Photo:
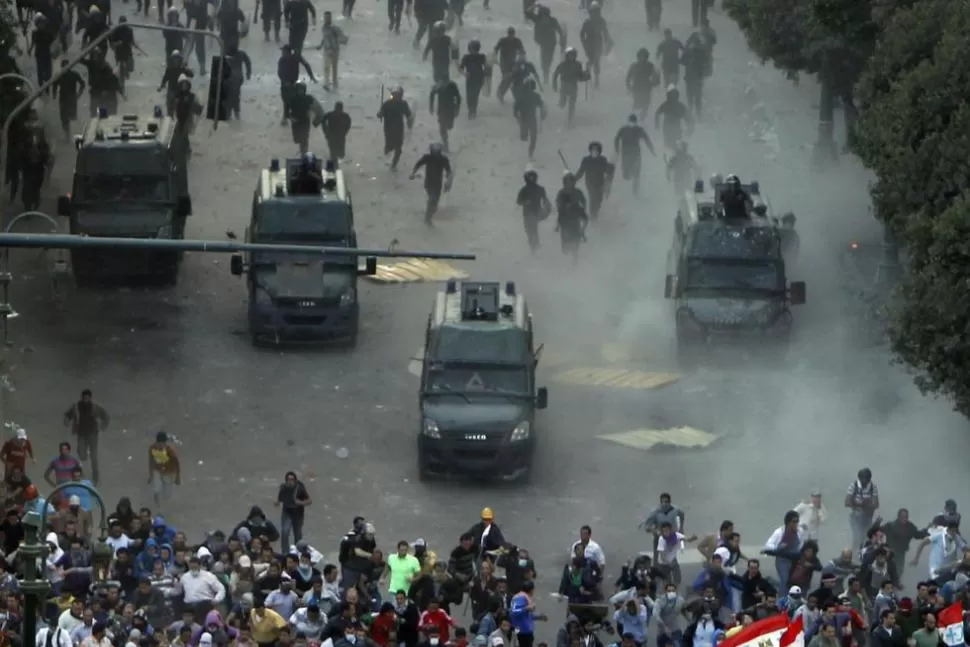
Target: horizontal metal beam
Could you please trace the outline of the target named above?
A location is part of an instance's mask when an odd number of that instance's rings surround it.
[[[418,252],[383,249],[368,249],[310,245],[249,243],[229,241],[186,240],[94,237],[59,234],[29,234],[1,233],[0,238],[0,248],[79,249],[120,249],[154,251],[230,253],[249,252],[270,252],[300,254],[315,253],[323,255],[366,256],[389,258],[419,258],[465,260],[476,260],[476,255],[463,253]]]

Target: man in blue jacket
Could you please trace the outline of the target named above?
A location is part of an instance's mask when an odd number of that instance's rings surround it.
[[[522,584],[520,592],[514,595],[509,606],[509,619],[517,634],[518,647],[533,647],[534,643],[535,621],[546,621],[547,617],[543,614],[536,614],[533,600],[534,582],[528,581]]]

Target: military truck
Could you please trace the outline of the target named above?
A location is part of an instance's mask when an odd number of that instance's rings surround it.
[[[177,129],[174,119],[164,116],[159,106],[151,116],[133,115],[110,116],[102,109],[75,139],[76,161],[71,194],[59,197],[57,210],[59,215],[69,218],[71,234],[100,237],[183,239],[187,217],[191,214],[187,169],[187,142]],[[181,259],[181,252],[130,250],[95,250],[71,250],[71,260],[74,276],[80,286],[100,279],[135,278],[143,277],[169,284],[176,283]]]
[[[248,317],[250,337],[254,345],[290,343],[339,343],[353,346],[358,338],[359,322],[358,275],[375,275],[377,260],[373,257],[366,258],[364,268],[359,268],[358,257],[333,254],[325,256],[308,251],[306,255],[258,252],[234,255],[231,259],[231,273],[238,276],[246,274],[248,279]],[[324,167],[318,159],[314,171],[320,179],[319,190],[301,192],[300,174],[305,171],[303,158],[286,159],[282,165],[276,158],[259,175],[254,192],[250,222],[245,235],[245,242],[353,248],[357,246],[352,199],[342,171],[331,161]]]
[[[714,185],[711,192],[706,191],[703,182],[698,182],[694,189],[684,195],[674,223],[674,237],[668,256],[664,295],[674,303],[678,352],[692,357],[698,346],[721,342],[776,346],[787,344],[791,338],[793,321],[789,306],[805,304],[806,287],[804,282],[789,282],[786,270],[784,228],[779,220],[760,208],[760,192],[756,182],[744,187],[755,206],[744,219],[725,219],[719,209],[719,192],[727,187]]]
[[[513,281],[502,286],[499,282],[448,281],[445,291],[437,293],[427,324],[419,400],[421,419],[418,437],[418,470],[420,479],[452,473],[505,480],[526,479],[530,472],[537,443],[536,412],[547,407],[548,395],[546,387],[536,388],[536,370],[543,346],[535,346],[533,322],[523,295],[517,293]]]

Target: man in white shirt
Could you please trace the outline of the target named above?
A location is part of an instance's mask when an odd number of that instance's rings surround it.
[[[779,590],[784,590],[788,588],[788,578],[793,562],[799,555],[805,540],[798,513],[792,510],[785,513],[783,525],[774,531],[765,544],[762,554],[774,556],[777,576],[780,584]]]
[[[79,627],[84,624],[83,616],[84,604],[79,600],[73,600],[69,608],[62,612],[58,618],[57,626],[66,632],[70,637],[74,631]]]
[[[696,534],[688,537],[681,533],[675,531],[671,522],[665,520],[660,527],[660,532],[657,542],[657,559],[656,568],[665,574],[665,580],[679,585],[681,581],[681,572],[679,564],[679,557],[685,548],[686,543],[697,541]]]
[[[197,616],[202,615],[223,602],[227,593],[224,586],[211,572],[206,571],[201,568],[201,562],[197,556],[192,556],[189,560],[189,571],[184,574],[179,583],[187,610],[193,609]]]
[[[812,491],[808,502],[802,501],[792,509],[799,515],[799,524],[804,534],[806,540],[811,540],[818,541],[819,536],[820,526],[827,521],[827,511],[821,499],[821,492],[817,489]]]
[[[583,555],[586,559],[594,562],[599,565],[601,572],[605,572],[605,555],[599,544],[591,539],[591,526],[585,525],[580,528],[580,540],[575,542],[572,546],[570,551],[570,555],[575,555],[579,546],[583,546]]]
[[[69,633],[59,627],[44,627],[37,632],[36,637],[36,647],[74,647]]]

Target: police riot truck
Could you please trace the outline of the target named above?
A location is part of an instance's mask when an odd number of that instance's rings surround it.
[[[231,259],[231,272],[236,276],[247,275],[249,333],[254,345],[290,343],[316,343],[327,342],[355,345],[359,326],[358,276],[376,274],[376,257],[366,257],[364,268],[358,268],[358,259],[355,255],[327,254],[309,251],[305,254],[284,254],[273,252],[256,252],[234,255]],[[246,242],[351,248],[357,247],[352,200],[342,171],[332,161],[323,166],[319,159],[309,157],[271,161],[269,167],[260,172],[253,198],[251,218],[245,237]]]
[[[726,219],[720,209],[720,192],[727,189],[723,184],[713,184],[709,192],[702,181],[698,181],[694,189],[684,194],[675,222],[673,243],[668,255],[664,297],[673,301],[678,353],[685,358],[695,358],[702,348],[712,344],[741,344],[769,349],[785,348],[792,338],[793,322],[790,306],[805,304],[806,295],[805,282],[789,281],[786,269],[786,253],[794,240],[793,217],[774,217],[767,209],[757,182],[742,186],[753,202],[745,218]]]
[[[95,237],[117,237],[180,240],[184,238],[186,219],[191,213],[187,168],[187,141],[177,128],[175,120],[164,116],[160,107],[156,107],[152,115],[125,115],[111,116],[102,108],[75,139],[76,161],[71,194],[58,198],[57,213],[70,219],[71,234]],[[89,284],[100,279],[145,278],[167,284],[176,283],[182,253],[175,251],[72,249],[71,254],[72,271],[79,285]]]
[[[445,291],[437,294],[427,325],[419,401],[421,420],[418,435],[418,472],[421,479],[453,472],[466,475],[512,480],[528,477],[537,443],[536,412],[548,406],[547,388],[536,386],[536,370],[543,346],[536,347],[532,318],[523,295],[517,293],[513,281],[502,286],[499,282],[448,281]]]

